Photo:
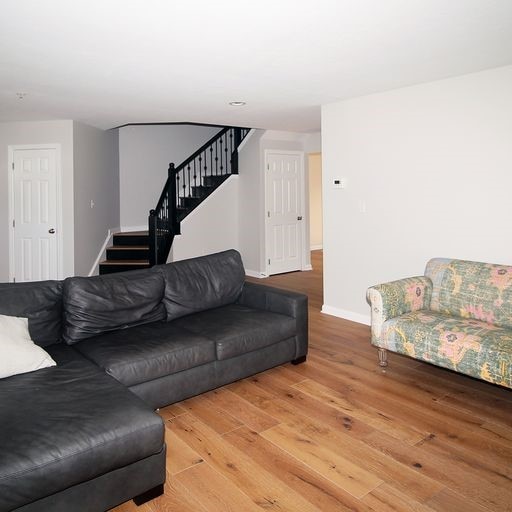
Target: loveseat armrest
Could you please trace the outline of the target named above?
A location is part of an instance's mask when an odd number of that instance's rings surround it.
[[[432,294],[432,282],[429,277],[421,276],[415,276],[373,286],[368,289],[366,297],[368,303],[371,307],[371,321],[372,343],[377,345],[380,338],[383,324],[386,320],[400,316],[406,313],[418,310],[430,308],[430,302]]]
[[[295,360],[306,356],[308,349],[308,297],[303,294],[246,281],[241,294],[237,302],[242,305],[275,313],[286,315],[295,319],[296,325],[296,351]]]

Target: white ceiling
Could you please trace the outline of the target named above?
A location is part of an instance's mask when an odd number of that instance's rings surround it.
[[[239,125],[293,131],[316,131],[320,129],[320,105],[347,98],[496,67],[512,63],[512,0],[105,0],[2,0],[0,10],[0,121],[56,119],[73,119],[103,128],[138,122],[196,122]],[[238,108],[227,105],[230,100],[245,100],[248,105]],[[17,99],[16,92],[26,93],[25,99]]]

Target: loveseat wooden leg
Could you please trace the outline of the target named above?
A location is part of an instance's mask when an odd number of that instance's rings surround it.
[[[160,496],[164,493],[164,484],[161,484],[133,498],[134,503],[138,506],[142,505],[147,502]]]
[[[387,359],[387,350],[382,348],[378,348],[378,353],[379,365],[382,367],[387,367],[388,364]]]

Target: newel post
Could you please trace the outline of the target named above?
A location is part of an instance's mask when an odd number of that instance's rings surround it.
[[[168,209],[169,231],[174,235],[179,234],[179,225],[177,219],[177,194],[176,177],[175,164],[170,162],[168,170]]]
[[[238,174],[238,148],[240,144],[242,139],[241,134],[241,128],[234,128],[234,149],[233,151],[231,164],[232,166],[232,174]]]
[[[148,219],[148,227],[149,249],[149,263],[151,267],[157,264],[158,251],[157,224],[157,216],[155,210],[151,209]]]

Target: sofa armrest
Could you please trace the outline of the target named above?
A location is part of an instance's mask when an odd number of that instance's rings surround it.
[[[388,319],[400,316],[406,313],[422,309],[429,309],[432,292],[432,282],[429,277],[417,276],[377,285],[370,287],[367,291],[367,301],[371,308],[371,321],[372,343],[375,343],[380,337],[383,323]]]
[[[250,307],[264,310],[289,316],[294,318],[296,323],[296,333],[297,345],[295,359],[306,356],[308,349],[308,299],[307,295],[246,281],[237,303]]]

